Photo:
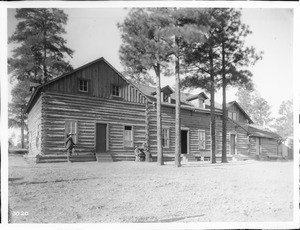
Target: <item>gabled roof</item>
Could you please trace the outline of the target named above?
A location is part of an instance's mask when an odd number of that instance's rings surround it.
[[[112,69],[124,80],[129,84],[135,86],[116,69],[104,58],[102,57],[98,59],[97,59],[71,71],[58,77],[51,80],[46,83],[37,86],[28,103],[25,109],[25,113],[28,113],[36,97],[41,91],[41,89],[50,84],[57,81],[74,73],[89,66],[101,61],[105,62],[108,66]],[[137,89],[141,94],[147,98],[147,96],[141,91],[137,88]]]
[[[200,93],[195,95],[192,95],[186,98],[188,99],[185,100],[190,101],[198,98],[202,98],[206,100],[207,98],[208,100],[208,96],[203,92]]]
[[[275,133],[260,126],[255,125],[251,124],[252,125],[248,125],[248,129],[251,136],[260,137],[270,138],[280,140],[282,140],[282,137],[276,133]]]
[[[156,87],[152,86],[136,84],[134,85],[141,90],[149,99],[155,102],[156,100]],[[181,92],[181,104],[185,105],[192,106],[187,100],[187,98],[191,96],[191,94],[189,94]],[[161,89],[166,89],[174,91],[171,87],[167,85]],[[173,100],[175,103],[175,94],[170,94],[171,100]]]
[[[171,94],[175,92],[168,84],[166,87],[165,85],[162,89],[161,87],[161,92],[168,94]],[[156,95],[156,89],[155,91],[150,94],[152,95]]]
[[[255,125],[251,124],[242,123],[229,118],[227,119],[229,120],[240,127],[247,132],[247,135],[255,137],[272,138],[270,139],[282,140],[282,137],[276,133],[266,129],[260,126]]]
[[[254,123],[250,117],[249,116],[244,110],[238,103],[239,102],[233,101],[229,102],[226,104],[226,106],[227,108],[233,105],[236,105],[239,109],[250,122],[250,123]]]

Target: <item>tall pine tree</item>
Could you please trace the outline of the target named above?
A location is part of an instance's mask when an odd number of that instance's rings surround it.
[[[23,8],[21,9],[17,9],[15,17],[19,22],[14,33],[9,39],[9,43],[17,43],[18,45],[13,51],[13,57],[8,59],[9,68],[11,71],[12,76],[20,80],[28,79],[38,83],[44,83],[72,69],[71,65],[66,61],[64,59],[66,55],[72,57],[73,51],[66,46],[66,40],[61,36],[66,33],[64,27],[67,22],[67,15],[62,10],[54,8],[50,9],[44,8]]]
[[[158,165],[164,165],[162,143],[162,130],[161,107],[161,74],[163,70],[168,68],[169,51],[169,47],[161,38],[161,29],[165,27],[165,25],[169,23],[169,18],[162,14],[154,15],[147,10],[141,8],[139,9],[132,9],[123,23],[117,25],[121,31],[122,44],[120,50],[120,57],[123,65],[137,70],[142,73],[146,73],[151,70],[154,70],[156,78],[156,99],[157,121],[157,161]]]
[[[25,115],[23,113],[30,94],[29,89],[29,82],[42,84],[71,70],[72,66],[65,60],[66,55],[72,57],[73,51],[66,46],[66,40],[61,36],[66,33],[64,27],[67,22],[68,17],[62,10],[53,8],[49,9],[45,8],[22,8],[17,10],[15,16],[18,21],[17,27],[11,37],[7,41],[16,45],[12,52],[12,57],[8,58],[8,70],[11,77],[11,82],[15,84],[12,94],[12,102],[9,106],[10,110],[10,127],[21,127],[22,139],[22,143],[24,143],[24,139]],[[26,92],[24,92],[25,86],[28,87]],[[14,90],[22,87],[21,91]]]
[[[222,161],[223,163],[227,162],[226,150],[227,144],[227,119],[226,96],[226,89],[227,85],[244,87],[248,89],[252,89],[252,74],[248,68],[253,66],[262,56],[256,53],[254,47],[245,47],[245,39],[251,32],[247,26],[241,22],[241,11],[231,8],[223,8],[218,10],[216,21],[218,21],[217,28],[218,32],[218,40],[220,44],[221,67],[220,72],[221,79],[223,100],[222,105],[223,114],[222,119]]]
[[[239,88],[238,92],[236,93],[237,99],[237,101],[251,118],[255,124],[266,127],[270,126],[274,118],[271,115],[271,107],[267,101],[263,98],[261,96],[256,90],[250,90],[243,88]]]
[[[184,58],[186,77],[182,82],[182,86],[189,88],[200,88],[204,89],[210,93],[211,134],[211,162],[216,164],[216,144],[215,129],[216,125],[215,116],[215,100],[214,98],[215,92],[219,86],[217,76],[219,72],[220,68],[220,61],[219,45],[217,37],[218,35],[218,29],[217,31],[218,22],[216,21],[214,16],[218,14],[217,9],[206,9],[204,14],[199,14],[195,21],[196,25],[205,26],[209,28],[205,35],[206,39],[205,43],[199,42],[194,42],[189,44],[185,47]]]

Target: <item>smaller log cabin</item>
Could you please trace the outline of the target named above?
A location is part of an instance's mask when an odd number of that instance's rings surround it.
[[[68,133],[73,133],[76,146],[76,154],[82,157],[81,160],[96,160],[96,155],[98,161],[135,160],[134,150],[136,146],[147,144],[151,154],[155,159],[157,146],[156,101],[156,91],[154,87],[134,84],[127,79],[103,58],[96,60],[35,88],[26,109],[28,116],[29,142],[29,156],[40,162],[46,159],[66,159],[65,139]],[[209,160],[211,152],[210,121],[209,97],[202,92],[196,95],[181,93],[181,154],[189,160]],[[280,139],[279,135],[259,132],[257,127],[251,124],[254,123],[237,102],[231,102],[227,104],[228,114],[227,152],[230,157],[240,154],[251,156],[271,153],[275,153]],[[162,123],[163,151],[165,159],[173,159],[175,150],[175,97],[173,89],[168,86],[161,88],[162,94]],[[217,156],[221,156],[222,146],[222,109],[216,109],[217,135]]]

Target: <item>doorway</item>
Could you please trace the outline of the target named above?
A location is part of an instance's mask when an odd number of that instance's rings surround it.
[[[106,152],[107,150],[107,124],[100,123],[96,123],[96,134],[95,139],[96,149],[96,153]]]
[[[236,134],[230,134],[230,153],[231,155],[235,155],[237,151],[236,150]]]
[[[261,138],[257,137],[256,138],[256,155],[260,155],[261,153]]]
[[[181,130],[181,154],[188,154],[188,130]]]

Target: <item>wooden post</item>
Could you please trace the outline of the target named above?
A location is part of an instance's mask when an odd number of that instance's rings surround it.
[[[70,162],[70,152],[68,148],[67,153],[67,162]]]
[[[150,115],[150,106],[148,100],[146,103],[145,120],[146,127],[145,128],[145,140],[143,148],[144,148],[145,156],[145,160],[146,162],[150,162],[151,161],[150,146],[149,132],[150,128],[150,121],[149,123]]]
[[[176,35],[175,38],[175,42],[177,46],[176,62],[175,67],[175,85],[176,95],[175,118],[175,167],[181,167],[181,157],[180,159],[181,151],[181,122],[180,99],[180,75],[179,68],[180,70],[179,55],[179,51]]]

